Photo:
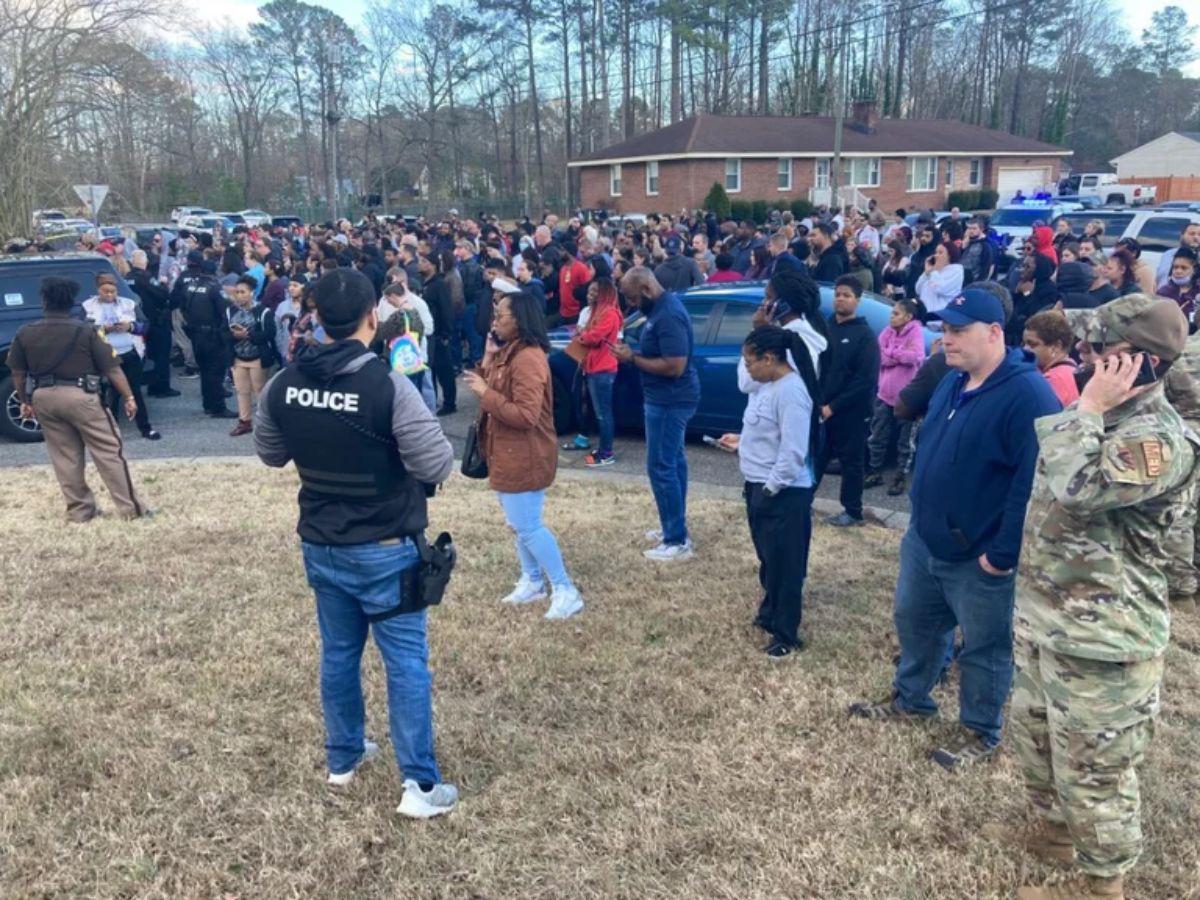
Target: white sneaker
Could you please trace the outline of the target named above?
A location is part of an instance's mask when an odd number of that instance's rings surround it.
[[[661,529],[649,529],[644,534],[644,539],[657,545],[662,543],[663,539],[663,533]]]
[[[690,559],[694,556],[694,549],[690,539],[683,544],[669,544],[661,543],[657,546],[644,552],[644,557],[656,561],[682,561]]]
[[[450,813],[456,806],[458,801],[458,791],[454,785],[442,783],[436,784],[427,792],[422,790],[416,781],[407,778],[404,783],[404,792],[396,813],[414,819],[427,819]]]
[[[524,604],[546,598],[546,592],[544,583],[540,581],[533,581],[523,574],[512,592],[502,599],[501,603],[514,604]]]
[[[329,771],[327,781],[329,785],[341,787],[347,785],[353,780],[358,768],[378,756],[380,749],[378,744],[369,740],[364,740],[363,754],[357,763],[348,772],[336,774]]]
[[[572,585],[554,587],[551,605],[543,618],[550,620],[566,619],[583,610],[584,603],[578,589]]]

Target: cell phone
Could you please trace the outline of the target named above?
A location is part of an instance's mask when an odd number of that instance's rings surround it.
[[[489,332],[490,339],[494,342],[497,347],[503,347],[506,342],[498,336],[496,332],[493,330]]]
[[[1141,365],[1132,386],[1137,387],[1155,383],[1159,380],[1156,371],[1151,363],[1149,354],[1143,353]]]

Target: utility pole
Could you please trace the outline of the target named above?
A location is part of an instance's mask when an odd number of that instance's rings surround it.
[[[340,186],[338,181],[337,144],[338,124],[342,118],[338,108],[337,74],[340,62],[341,48],[331,37],[329,51],[330,68],[329,75],[329,88],[330,92],[326,117],[330,131],[330,178],[329,205],[331,221],[337,222],[338,217],[338,197]]]
[[[831,200],[830,204],[831,210],[835,216],[840,212],[839,186],[842,175],[842,151],[845,99],[844,94],[845,88],[847,49],[847,35],[844,21],[840,30],[838,73],[835,81],[834,100],[834,153],[830,176]]]

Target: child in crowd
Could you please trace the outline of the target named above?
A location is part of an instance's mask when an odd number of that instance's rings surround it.
[[[897,419],[894,409],[901,390],[911,382],[925,358],[924,332],[918,319],[916,303],[909,300],[899,300],[893,304],[889,325],[879,333],[880,367],[877,394],[868,443],[869,459],[864,489],[883,485],[882,467],[892,441],[897,441],[897,466],[895,475],[887,493],[892,496],[901,495],[906,488],[907,475],[912,456],[912,421]]]
[[[1064,408],[1079,398],[1079,390],[1075,380],[1076,366],[1068,354],[1074,343],[1074,337],[1065,315],[1060,310],[1052,309],[1037,313],[1026,321],[1023,336],[1023,347],[1034,355],[1038,368],[1046,378],[1059,401]]]
[[[1175,300],[1190,323],[1192,321],[1200,288],[1197,277],[1197,253],[1189,247],[1180,247],[1176,252],[1172,261],[1170,276],[1167,284],[1157,290],[1158,295]]]
[[[236,437],[252,432],[252,409],[267,380],[267,371],[273,365],[276,334],[273,312],[255,299],[256,280],[248,274],[238,278],[231,291],[232,303],[225,311],[232,347],[232,374],[236,392],[238,411],[238,422],[229,435]]]
[[[754,328],[743,345],[743,359],[753,384],[744,414],[741,434],[725,434],[718,443],[738,452],[751,537],[759,562],[759,581],[764,593],[754,623],[769,635],[764,651],[771,660],[783,660],[805,645],[799,631],[811,533],[811,511],[814,489],[814,476],[810,450],[810,434],[813,418],[813,401],[796,364],[797,356],[808,352],[800,336],[776,325]]]

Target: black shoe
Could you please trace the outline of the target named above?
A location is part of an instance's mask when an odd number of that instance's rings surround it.
[[[142,436],[147,440],[156,441],[160,440],[163,436],[158,432],[152,428],[141,432]]]
[[[199,378],[199,370],[195,367],[185,367],[184,370],[179,377],[187,379],[195,379]]]
[[[455,414],[457,411],[456,406],[443,405],[442,407],[437,410],[436,414],[438,417],[442,417]]]
[[[233,419],[238,418],[238,414],[235,412],[227,408],[222,408],[219,410],[211,411],[207,412],[207,415],[213,418],[220,419]]]
[[[146,395],[157,398],[168,398],[181,396],[181,392],[170,388],[159,391],[148,391]]]
[[[829,475],[836,475],[840,476],[842,473],[842,468],[840,460],[836,459],[832,459],[827,465],[824,472]]]
[[[883,486],[883,477],[881,473],[877,471],[873,471],[866,474],[863,483],[863,489],[869,489]]]
[[[768,645],[764,649],[766,656],[773,661],[780,661],[788,658],[795,652],[803,648],[801,645],[789,645],[779,641],[774,641]]]
[[[887,491],[888,496],[899,496],[904,494],[907,490],[907,477],[902,473],[897,473]]]

